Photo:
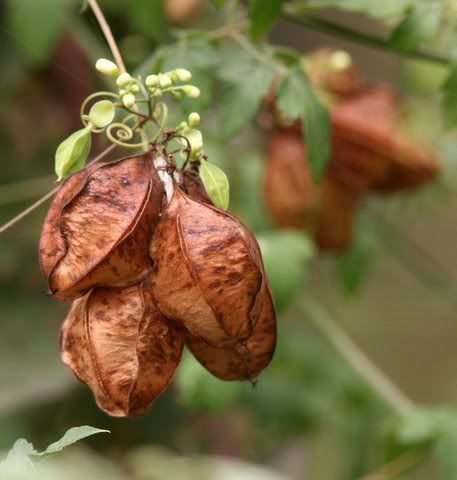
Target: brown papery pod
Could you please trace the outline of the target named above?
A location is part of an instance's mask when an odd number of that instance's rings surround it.
[[[391,191],[417,186],[433,178],[439,169],[439,164],[433,154],[413,141],[398,126],[399,111],[398,100],[388,87],[374,86],[363,90],[336,106],[332,112],[333,136],[333,154],[328,167],[328,175],[353,190],[366,191],[370,190]]]
[[[255,380],[263,369],[267,367],[273,356],[276,344],[276,316],[270,290],[267,286],[264,290],[264,299],[262,312],[259,320],[255,327],[251,336],[246,343],[237,342],[234,346],[225,348],[216,348],[195,337],[188,335],[187,346],[197,359],[207,370],[220,379],[228,381],[237,380]]]
[[[252,330],[260,316],[263,299],[262,292],[264,275],[259,246],[250,232],[235,218],[224,211],[192,199],[176,186],[173,196],[164,214],[151,244],[151,255],[155,262],[151,281],[153,294],[158,308],[166,317],[179,321],[194,335],[217,347],[233,344],[239,340],[245,341],[251,336]]]
[[[169,384],[180,361],[184,342],[184,333],[165,319],[154,306],[150,290],[147,285],[140,283],[133,286],[120,288],[97,288],[74,302],[61,331],[61,353],[63,362],[72,369],[79,380],[87,384],[93,392],[98,406],[111,416],[119,417],[144,415],[153,401],[158,397]]]
[[[293,128],[277,128],[271,134],[269,146],[269,156],[264,179],[264,196],[267,207],[274,221],[278,226],[286,228],[302,228],[309,222],[315,208],[314,202],[315,196],[315,191],[306,155],[306,147],[303,142],[301,134]]]
[[[151,270],[151,260],[148,254],[148,243],[158,221],[162,206],[163,187],[154,167],[151,152],[106,164],[93,165],[69,178],[63,185],[54,199],[45,221],[40,241],[40,259],[43,273],[47,276],[50,292],[58,298],[67,299],[77,298],[95,286],[124,286],[140,280]]]
[[[178,172],[179,178],[179,184],[182,190],[193,199],[206,204],[213,205],[213,204],[205,189],[205,188],[199,176],[198,171],[190,170],[185,170],[181,172]]]
[[[348,247],[352,241],[355,218],[360,198],[360,193],[349,189],[344,185],[330,178],[324,178],[320,187],[320,202],[318,219],[314,227],[314,239],[317,245],[323,250],[333,250],[337,251]]]

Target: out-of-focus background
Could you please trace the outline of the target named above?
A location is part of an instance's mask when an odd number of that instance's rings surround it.
[[[207,100],[209,110],[201,114],[209,158],[227,171],[231,186],[231,209],[255,230],[263,248],[278,307],[279,338],[277,353],[270,367],[262,374],[257,385],[224,383],[212,377],[187,355],[171,388],[159,399],[145,418],[134,420],[111,419],[97,408],[91,394],[59,361],[59,329],[68,305],[46,296],[46,286],[38,265],[37,246],[46,205],[0,236],[0,450],[7,450],[21,436],[43,448],[72,426],[88,424],[111,430],[111,435],[94,437],[65,455],[69,465],[76,464],[81,478],[135,479],[358,479],[384,464],[383,431],[389,416],[387,408],[309,323],[301,307],[308,297],[325,305],[330,315],[405,394],[420,406],[453,405],[457,400],[457,321],[457,270],[456,173],[457,135],[443,128],[439,104],[448,67],[368,47],[280,20],[269,37],[272,43],[308,52],[323,45],[346,49],[369,79],[388,83],[404,96],[404,108],[408,110],[412,131],[434,144],[443,166],[440,178],[418,192],[400,195],[368,198],[359,212],[355,245],[344,255],[319,255],[305,234],[275,230],[264,207],[262,185],[268,135],[254,124],[229,141],[219,133],[217,118],[218,94]],[[0,5],[0,223],[4,223],[54,186],[53,164],[56,145],[79,125],[80,101],[102,85],[93,67],[96,58],[110,55],[91,12],[79,15],[79,3],[68,0],[3,0]],[[218,23],[220,14],[209,2],[185,20],[173,17],[158,0],[100,0],[130,70],[136,68],[161,45],[175,42],[180,29],[209,28]],[[320,13],[325,18],[371,34],[386,35],[382,23],[363,14],[330,9]],[[457,472],[447,462],[443,468],[434,455],[426,455],[424,461],[401,478],[438,479],[444,470]],[[457,453],[457,441],[446,443],[448,461]],[[213,82],[202,73],[199,87]]]

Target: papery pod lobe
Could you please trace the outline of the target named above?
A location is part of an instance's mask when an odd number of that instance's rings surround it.
[[[226,346],[249,338],[260,316],[263,299],[264,274],[259,246],[250,232],[235,218],[226,212],[192,199],[177,187],[158,227],[151,245],[151,255],[155,260],[151,283],[154,297],[158,308],[166,317],[180,322],[194,335],[214,346]]]
[[[275,223],[283,228],[303,228],[311,219],[315,210],[315,191],[307,158],[306,147],[299,132],[292,128],[277,128],[271,134],[269,146],[269,156],[264,179],[264,194],[266,203]]]
[[[180,361],[184,342],[184,332],[166,320],[154,306],[148,284],[140,283],[133,286],[118,288],[97,288],[74,302],[61,330],[61,352],[63,362],[71,369],[79,379],[90,387],[100,408],[110,415],[119,417],[144,415],[151,404],[169,384]]]
[[[201,364],[210,372],[217,377],[225,381],[240,380],[255,380],[263,369],[267,367],[274,354],[276,343],[276,321],[275,310],[270,290],[267,285],[263,291],[264,298],[262,312],[259,320],[255,327],[251,336],[245,343],[239,342],[230,347],[222,348],[217,348],[210,346],[202,340],[188,334],[186,342],[188,347]]]
[[[163,194],[162,184],[153,166],[151,152],[140,156],[130,157],[112,163],[93,165],[69,178],[63,185],[56,196],[46,218],[40,241],[40,258],[42,269],[47,278],[50,292],[60,299],[73,299],[82,295],[94,286],[124,286],[140,280],[151,270],[151,260],[148,255],[148,243],[158,221],[162,206]]]

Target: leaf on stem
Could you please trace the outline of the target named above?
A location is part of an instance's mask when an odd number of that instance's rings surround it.
[[[84,167],[91,147],[91,131],[90,127],[86,127],[75,132],[62,142],[57,149],[55,157],[55,171],[59,180],[68,176],[78,171]]]
[[[251,24],[250,31],[252,38],[256,39],[268,33],[271,29],[281,13],[282,0],[271,0],[267,1],[263,0],[250,0],[249,5],[249,16]]]
[[[440,26],[441,14],[440,16],[439,4],[432,3],[419,4],[415,5],[407,14],[401,22],[392,33],[389,41],[390,45],[400,50],[409,51],[413,51],[426,42],[431,40],[436,34]]]
[[[229,183],[227,177],[223,171],[215,165],[206,161],[203,161],[200,166],[199,173],[206,191],[214,205],[225,210],[229,207]]]
[[[292,120],[302,119],[302,125],[307,145],[308,156],[314,180],[319,180],[324,172],[327,161],[330,155],[330,121],[328,112],[314,93],[308,77],[300,67],[297,66],[293,68],[288,76],[284,78],[280,86],[278,96],[278,107],[282,111]]]

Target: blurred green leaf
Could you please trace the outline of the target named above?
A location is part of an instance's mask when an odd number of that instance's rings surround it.
[[[53,454],[61,451],[65,448],[87,437],[102,433],[111,433],[107,430],[101,429],[89,426],[81,426],[79,427],[74,427],[68,430],[61,439],[49,445],[45,451],[38,454],[40,456]]]
[[[265,0],[249,0],[250,31],[252,38],[256,39],[268,33],[281,13],[282,0],[270,0],[266,2]]]
[[[167,32],[167,23],[162,0],[135,0],[134,5],[124,7],[123,11],[127,16],[131,24],[131,29],[137,33],[143,35],[151,40],[158,41],[164,38]]]
[[[400,24],[396,27],[392,33],[389,41],[390,45],[398,49],[406,51],[411,51],[415,50],[423,44],[429,41],[435,36],[439,29],[440,23],[440,18],[439,3],[426,3],[416,4],[407,14]]]
[[[269,278],[273,293],[277,311],[280,312],[286,309],[303,288],[305,279],[307,263],[314,255],[314,248],[309,238],[302,233],[294,232],[271,232],[259,236],[258,239],[262,252],[267,273]]]
[[[347,294],[354,294],[361,285],[372,264],[380,250],[380,235],[377,227],[372,221],[361,221],[357,222],[352,243],[349,248],[338,257],[337,266],[338,277],[342,287]]]
[[[457,125],[457,63],[454,63],[451,67],[449,71],[448,77],[443,85],[443,90],[442,109],[446,125],[451,128]]]
[[[235,403],[239,396],[242,385],[240,382],[224,382],[218,379],[208,372],[193,356],[190,352],[186,351],[183,356],[181,363],[176,376],[176,383],[182,401],[193,408],[206,410],[212,412],[217,412],[222,410]]]
[[[55,170],[59,179],[64,178],[80,170],[85,165],[91,146],[91,132],[90,127],[86,127],[77,131],[72,134],[58,146],[55,157]]]
[[[206,191],[216,207],[226,210],[229,205],[229,183],[226,175],[220,168],[206,161],[203,161],[200,166],[199,173]]]
[[[68,0],[9,0],[7,7],[7,24],[13,35],[19,50],[23,55],[26,61],[33,65],[41,64],[47,61],[52,50],[57,40],[65,25],[65,21],[68,8],[71,4]]]
[[[330,122],[328,113],[314,93],[308,77],[300,67],[296,66],[282,82],[280,86],[278,97],[278,105],[281,110],[294,120],[300,117],[303,119],[304,138],[306,138],[308,149],[308,156],[314,179],[319,180],[325,170],[325,167],[330,154]]]
[[[453,413],[444,414],[442,417],[441,428],[442,431],[436,445],[435,454],[439,462],[442,473],[443,480],[454,480],[457,476],[457,415],[454,411]]]
[[[274,68],[270,63],[260,62],[253,56],[238,48],[228,48],[221,51],[221,55],[224,60],[218,71],[218,75],[223,83],[220,101],[222,128],[222,132],[225,137],[231,137],[235,135],[255,117],[262,100],[269,90],[274,74]]]

